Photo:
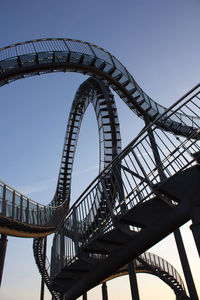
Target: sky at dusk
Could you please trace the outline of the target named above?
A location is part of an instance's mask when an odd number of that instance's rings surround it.
[[[123,0],[104,0],[100,1],[90,0],[65,1],[39,0],[32,1],[22,0],[2,0],[0,24],[1,28],[0,43],[0,48],[16,43],[36,39],[57,37],[78,39],[98,45],[107,50],[117,57],[133,76],[136,81],[148,95],[159,103],[167,107],[199,82],[200,70],[200,41],[199,37],[200,25],[200,0]],[[0,112],[1,143],[0,156],[0,179],[31,198],[41,203],[48,204],[54,196],[60,164],[66,124],[74,95],[79,86],[88,77],[80,74],[70,73],[55,73],[19,80],[0,88],[1,107]],[[0,296],[1,300],[35,300],[40,298],[40,276],[34,261],[32,249],[32,239],[24,239],[8,237],[8,246]],[[98,173],[98,131],[94,111],[90,106],[85,115],[81,129],[74,166],[72,186],[72,201],[74,202],[83,190]],[[154,300],[158,299],[167,300],[176,299],[170,288],[160,280],[150,275],[138,274],[138,281],[141,300]],[[138,119],[115,94],[121,129],[123,147],[127,145],[139,132],[144,125],[142,120]],[[183,274],[173,236],[171,235],[149,250],[161,256],[172,264],[183,278]],[[189,226],[191,224],[186,224],[181,229],[197,289],[200,287],[199,277],[200,263]],[[128,276],[108,282],[109,300],[131,300]],[[89,291],[89,300],[101,300],[101,286]],[[45,300],[51,300],[50,293],[46,290]],[[52,237],[48,237],[48,253],[50,250]]]

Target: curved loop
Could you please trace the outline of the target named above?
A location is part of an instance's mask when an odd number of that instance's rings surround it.
[[[81,85],[77,92],[71,109],[66,134],[60,170],[56,192],[53,200],[48,206],[40,205],[5,184],[0,182],[0,200],[1,222],[4,225],[0,229],[2,233],[17,236],[28,236],[36,238],[52,233],[60,223],[68,210],[70,198],[71,177],[75,152],[82,120],[85,112],[89,104],[92,102],[98,123],[99,134],[100,156],[100,171],[108,165],[121,150],[121,139],[118,118],[114,98],[108,87],[103,84],[100,80],[94,78],[90,78]],[[21,225],[16,226],[16,222],[20,222]]]
[[[183,281],[180,275],[176,269],[167,261],[161,257],[152,253],[148,252],[145,252],[139,256],[135,259],[135,269],[137,273],[148,273],[154,275],[158,277],[171,287],[174,291],[175,294],[181,296],[179,297],[183,297],[180,299],[188,299]],[[111,280],[120,276],[126,275],[129,273],[128,270],[128,265],[125,265],[125,266],[121,268],[108,277],[102,282],[105,282]]]
[[[121,150],[121,139],[118,116],[113,94],[111,92],[107,86],[100,80],[94,78],[90,78],[80,85],[80,86],[76,93],[69,116],[65,138],[63,151],[56,193],[52,204],[57,206],[65,201],[70,191],[71,184],[71,180],[74,158],[80,129],[83,117],[90,103],[92,103],[95,113],[97,119],[99,135],[99,148],[100,150],[99,171],[102,171],[113,159]]]
[[[57,38],[51,39],[44,39],[28,41],[5,47],[0,49],[0,86],[18,79],[46,73],[58,71],[72,71],[79,72],[84,74],[93,75],[105,80],[119,95],[122,99],[129,107],[133,111],[139,116],[143,118],[147,118],[152,121],[165,112],[166,108],[152,100],[139,86],[124,66],[112,55],[107,51],[95,45],[85,42],[77,40]],[[159,125],[166,130],[174,132],[178,134],[183,134],[181,128],[183,123],[182,114],[176,113],[173,118],[169,118],[168,123],[160,121]],[[188,126],[192,126],[194,120],[199,118],[192,116]]]

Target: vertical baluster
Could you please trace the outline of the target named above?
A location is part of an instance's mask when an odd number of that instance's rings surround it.
[[[35,220],[34,209],[31,210],[32,216],[32,224],[35,225]]]
[[[23,217],[23,197],[21,194],[20,201],[20,220],[22,223]]]
[[[77,214],[76,207],[74,207],[73,212],[73,233],[74,237],[75,251],[75,255],[77,255],[78,249],[78,237],[77,232],[78,234],[77,229]]]
[[[16,220],[19,220],[19,205],[17,205],[16,208]]]
[[[43,212],[41,207],[40,206],[39,213],[39,222],[42,227],[43,223],[42,212]]]
[[[27,199],[27,203],[26,212],[26,223],[29,224],[29,199]]]
[[[45,205],[44,208],[44,225],[47,224],[47,213]]]
[[[39,225],[39,206],[37,202],[37,225]]]
[[[15,217],[15,191],[13,191],[12,198],[12,219],[16,218]]]
[[[4,185],[3,188],[3,192],[2,207],[2,213],[5,217],[6,215],[6,185]]]

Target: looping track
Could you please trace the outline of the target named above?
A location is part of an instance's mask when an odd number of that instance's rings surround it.
[[[50,289],[57,298],[55,290],[63,294],[68,293],[69,299],[74,299],[78,294],[84,292],[84,279],[69,277],[63,278],[70,283],[64,286],[59,275],[70,273],[68,269],[81,262],[85,259],[85,252],[89,251],[91,255],[85,260],[94,258],[93,251],[104,251],[107,255],[102,263],[106,265],[109,257],[113,265],[116,258],[111,245],[105,247],[94,246],[95,242],[105,244],[104,238],[109,234],[113,240],[116,233],[124,238],[124,244],[116,246],[120,253],[125,248],[127,241],[136,240],[140,233],[143,237],[154,222],[150,218],[141,221],[141,211],[150,212],[149,203],[165,216],[169,214],[169,206],[178,215],[180,199],[175,201],[169,198],[163,187],[167,180],[198,162],[199,138],[199,114],[194,111],[200,107],[192,101],[199,99],[199,85],[182,98],[172,108],[167,109],[154,101],[141,89],[127,70],[115,57],[105,50],[97,46],[82,41],[67,39],[40,39],[17,44],[6,47],[0,49],[0,86],[22,78],[53,72],[77,72],[92,76],[80,86],[75,96],[70,113],[65,138],[59,176],[55,196],[48,206],[41,206],[3,183],[0,185],[1,233],[21,236],[25,233],[31,237],[42,237],[57,230],[54,241],[52,255],[53,261],[51,278],[51,286],[47,273],[45,279]],[[100,152],[100,174],[80,197],[69,211],[70,193],[73,163],[80,127],[85,112],[90,102],[93,105],[98,123]],[[110,88],[117,92],[120,97],[128,106],[135,113],[149,124],[121,153],[121,140],[118,117],[113,95]],[[155,242],[190,218],[188,212],[183,216],[179,215],[180,219],[168,228],[163,227],[163,231],[155,237]],[[43,259],[41,239],[34,241],[34,254],[40,270]],[[100,272],[93,277],[94,270],[91,265],[87,268],[87,276],[92,279],[88,288],[96,285],[98,281],[104,279]],[[178,139],[169,146],[160,137],[160,133],[169,140],[165,131],[182,136],[183,141]],[[69,249],[61,249],[61,245],[67,236]],[[113,266],[107,265],[107,275],[113,273]],[[155,149],[155,137],[161,140],[157,143],[158,149]],[[162,150],[163,144],[167,149],[167,155]],[[121,260],[118,267],[122,266],[125,260]],[[188,110],[188,104],[196,107]],[[153,220],[156,213],[150,211]],[[139,249],[144,249],[143,245],[138,244]],[[147,152],[144,156],[140,147]],[[179,162],[179,157],[184,160],[183,164]],[[74,291],[77,283],[79,291]],[[129,254],[136,257],[138,249],[134,254]],[[187,158],[189,152],[192,159]],[[147,163],[145,156],[149,156]],[[54,265],[58,259],[58,265]],[[36,229],[37,234],[33,235]]]

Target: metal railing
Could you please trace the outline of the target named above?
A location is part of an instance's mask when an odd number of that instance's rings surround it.
[[[97,237],[114,228],[115,224],[125,213],[138,205],[155,197],[162,197],[157,191],[157,186],[166,181],[175,174],[197,163],[200,152],[200,125],[198,121],[195,117],[200,113],[200,84],[189,93],[178,101],[161,116],[143,130],[108,166],[89,186],[70,209],[67,215],[60,232],[55,235],[52,254],[56,265],[53,266],[53,276],[60,271],[63,266],[71,264],[77,257],[78,253],[82,250]],[[167,122],[173,117],[178,115],[177,112],[185,116],[181,119],[181,123],[177,122],[182,132],[182,137],[178,138],[173,134],[160,130],[159,122]],[[169,205],[176,205],[175,201],[171,201]]]
[[[62,219],[61,218],[65,210],[65,204],[59,207],[46,206],[42,204],[36,202],[12,188],[4,183],[0,181],[0,217],[4,217],[11,221],[16,221],[27,225],[31,225],[41,227],[48,227],[46,226],[56,227]]]
[[[143,265],[146,263],[155,269],[165,274],[164,277],[166,274],[171,276],[172,278],[173,283],[175,279],[179,286],[183,291],[186,291],[183,281],[180,275],[174,267],[168,262],[161,257],[152,253],[149,252],[145,252],[137,258],[136,259],[136,266],[137,268],[140,264]]]

